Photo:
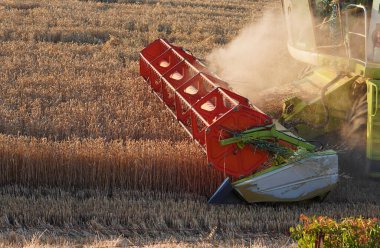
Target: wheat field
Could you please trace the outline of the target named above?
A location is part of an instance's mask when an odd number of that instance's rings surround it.
[[[260,18],[267,8],[279,13],[280,1],[258,0],[236,0],[232,1],[146,0],[82,1],[78,0],[27,1],[5,0],[0,3],[0,247],[89,246],[99,247],[110,246],[118,247],[150,245],[154,247],[234,246],[271,247],[291,246],[292,242],[287,239],[289,227],[296,224],[301,213],[327,215],[337,218],[349,216],[380,217],[380,195],[377,183],[344,176],[337,188],[324,203],[266,204],[231,206],[209,206],[206,201],[223,179],[222,174],[207,167],[205,155],[189,138],[139,76],[138,52],[156,38],[165,38],[192,51],[197,57],[204,58],[213,48],[223,46],[233,39],[245,25]]]

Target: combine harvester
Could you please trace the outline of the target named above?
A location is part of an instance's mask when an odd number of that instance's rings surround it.
[[[209,166],[221,171],[226,175],[226,179],[210,199],[208,203],[218,204],[238,202],[242,199],[249,203],[262,202],[291,202],[317,198],[323,199],[334,187],[338,180],[338,155],[332,150],[320,151],[313,145],[291,133],[256,107],[250,104],[247,99],[229,90],[227,84],[214,75],[195,57],[180,47],[175,46],[162,39],[158,39],[146,47],[140,54],[140,73],[156,94],[193,139],[200,145],[206,154]]]

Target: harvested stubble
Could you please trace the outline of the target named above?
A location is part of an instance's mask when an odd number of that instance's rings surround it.
[[[37,233],[30,237],[24,237],[13,232],[6,235],[4,244],[0,244],[0,248],[19,248],[21,245],[25,248],[70,248],[74,247],[93,248],[110,248],[133,247],[156,248],[201,248],[220,247],[243,248],[247,247],[252,248],[279,248],[294,247],[288,237],[284,236],[273,238],[274,237],[254,238],[243,240],[240,237],[232,240],[224,241],[217,240],[213,241],[205,241],[197,239],[192,240],[188,240],[181,238],[175,239],[177,238],[164,239],[160,241],[148,241],[147,239],[133,240],[126,238],[119,237],[111,238],[107,238],[99,237],[95,239],[86,239],[82,241],[75,240],[70,241],[54,237],[44,238],[42,233]]]
[[[288,235],[289,227],[296,225],[301,213],[309,215],[326,215],[338,219],[351,216],[380,217],[380,192],[376,189],[377,184],[355,180],[342,179],[341,183],[335,191],[322,203],[313,202],[294,204],[269,204],[213,206],[207,204],[206,198],[190,194],[130,191],[115,189],[112,197],[107,197],[108,192],[99,190],[64,190],[60,188],[30,188],[14,186],[0,187],[0,230],[5,233],[12,230],[21,235],[45,231],[46,237],[63,237],[84,238],[96,235],[103,237],[116,237],[121,235],[132,239],[145,238],[149,240],[175,238],[181,240],[204,240],[216,227],[215,236],[211,240],[227,240],[237,238],[248,239],[265,234]]]
[[[205,157],[196,146],[186,141],[173,143],[169,141],[148,141],[116,140],[108,142],[102,139],[71,139],[67,141],[54,142],[41,139],[0,135],[0,185],[15,184],[31,187],[44,186],[54,186],[68,189],[91,188],[111,191],[118,188],[130,190],[150,190],[166,192],[186,192],[209,195],[214,191],[222,179],[222,174],[206,166]]]

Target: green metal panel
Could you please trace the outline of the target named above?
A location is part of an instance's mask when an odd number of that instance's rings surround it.
[[[367,80],[367,94],[368,110],[367,133],[367,158],[373,160],[380,160],[380,127],[379,96],[380,80]]]
[[[334,71],[326,68],[318,68],[301,80],[294,83],[296,88],[300,89],[303,93],[285,101],[285,105],[294,105],[291,111],[284,111],[281,118],[284,123],[304,123],[296,125],[299,134],[302,138],[311,139],[333,131],[339,129],[345,121],[347,113],[351,108],[352,104],[352,100],[350,96],[352,83],[359,77],[353,74],[344,75],[337,79],[336,83],[327,88],[325,93],[329,116],[329,121],[326,126],[319,128],[311,128],[324,122],[326,114],[323,107],[321,95],[321,90],[333,80],[337,78],[338,74]]]
[[[275,124],[269,126],[252,129],[236,135],[236,136],[219,141],[222,146],[228,145],[236,143],[240,144],[241,147],[251,142],[258,139],[273,139],[273,138],[285,141],[291,144],[304,148],[309,151],[312,151],[316,149],[316,147],[310,143],[306,142],[300,138],[297,138],[280,131],[276,130]]]

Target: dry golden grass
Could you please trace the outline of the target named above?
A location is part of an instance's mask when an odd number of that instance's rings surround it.
[[[203,153],[192,143],[188,141],[178,142],[163,140],[159,141],[143,140],[119,140],[107,141],[103,139],[82,139],[74,138],[64,141],[51,141],[43,139],[0,135],[0,185],[15,184],[31,187],[48,186],[59,187],[63,189],[76,189],[89,188],[103,190],[108,190],[112,195],[112,190],[117,189],[140,190],[154,190],[162,192],[186,192],[207,195],[211,195],[223,179],[221,173],[206,166]]]
[[[100,246],[114,237],[131,240],[139,245],[165,240],[170,243],[159,243],[155,247],[164,247],[179,243],[180,247],[198,245],[207,247],[222,239],[220,246],[249,246],[258,233],[287,235],[288,228],[297,222],[300,213],[327,215],[339,218],[354,215],[369,217],[380,216],[378,183],[345,179],[325,203],[303,203],[294,205],[208,206],[206,196],[213,192],[222,179],[221,174],[206,167],[204,156],[150,91],[138,74],[138,52],[152,40],[162,37],[186,47],[201,57],[232,39],[245,24],[260,17],[265,7],[279,7],[279,1],[252,1],[246,0],[226,1],[177,0],[173,1],[121,0],[104,3],[100,1],[37,1],[5,0],[0,2],[0,209],[0,247],[28,245],[34,247],[50,245],[94,244],[94,237],[100,237]],[[262,246],[284,245],[287,240],[282,237],[279,241],[264,238]]]
[[[223,247],[240,248],[244,247],[257,248],[271,247],[272,248],[295,247],[295,244],[283,245],[287,243],[286,237],[274,238],[257,238],[249,240],[231,240],[226,242],[218,241],[201,241],[197,240],[191,241],[184,241],[173,239],[165,240],[149,244],[146,240],[137,241],[133,241],[129,239],[120,238],[110,239],[87,240],[80,244],[75,242],[59,241],[54,244],[48,244],[41,240],[40,236],[36,235],[29,240],[22,241],[22,247],[29,248],[48,248],[59,247],[63,248],[76,247],[92,248],[119,247],[135,247],[158,248],[174,247],[179,248],[187,248],[200,247],[204,248],[215,247]],[[0,244],[0,248],[9,248],[20,247],[19,244],[9,243],[4,246]],[[15,238],[14,236],[9,239]]]
[[[328,197],[324,203],[312,202],[307,202],[295,204],[267,204],[214,206],[206,204],[207,198],[194,194],[139,191],[126,191],[122,189],[115,189],[111,196],[107,190],[65,190],[61,188],[52,188],[41,187],[36,189],[16,186],[5,186],[0,189],[0,240],[10,241],[20,243],[24,238],[28,240],[37,233],[44,233],[41,242],[48,242],[53,236],[60,242],[73,240],[81,243],[96,236],[106,239],[112,237],[121,237],[140,242],[145,241],[149,243],[161,240],[173,239],[185,242],[214,241],[228,242],[232,240],[242,240],[247,241],[262,237],[276,238],[283,235],[287,235],[290,227],[296,225],[301,213],[309,215],[327,215],[337,219],[351,216],[380,217],[380,193],[377,189],[378,184],[374,182],[370,183],[354,179],[342,179],[341,185]],[[9,235],[14,238],[10,240]]]

